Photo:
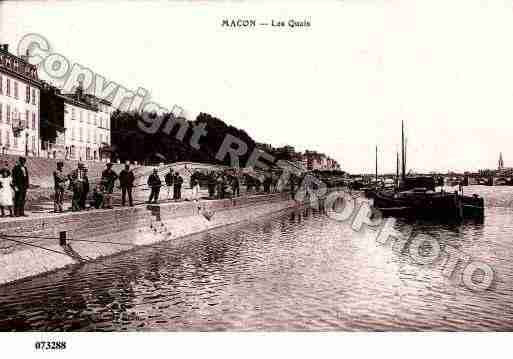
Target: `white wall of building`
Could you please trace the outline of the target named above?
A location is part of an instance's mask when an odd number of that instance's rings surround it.
[[[27,141],[28,139],[28,148],[30,157],[39,155],[40,149],[40,115],[39,111],[40,89],[36,87],[29,85],[29,83],[0,71],[0,153],[20,155],[25,155]],[[19,136],[14,136],[12,129],[13,120],[22,120],[26,125],[26,129],[21,132]],[[31,93],[27,97],[27,89]]]
[[[64,126],[66,129],[64,139],[64,144],[71,155],[69,159],[88,160],[100,160],[100,155],[99,150],[103,143],[111,144],[110,133],[110,112],[108,107],[101,104],[99,112],[90,108],[81,106],[71,103],[65,103],[64,120]]]

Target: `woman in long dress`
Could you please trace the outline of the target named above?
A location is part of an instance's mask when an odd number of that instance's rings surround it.
[[[3,217],[5,216],[5,212],[4,208],[7,207],[12,218],[13,214],[13,205],[14,191],[12,185],[12,179],[10,175],[5,170],[0,177],[0,204],[1,216]]]

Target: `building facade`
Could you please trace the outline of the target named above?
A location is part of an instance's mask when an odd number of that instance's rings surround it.
[[[0,153],[5,154],[32,156],[39,156],[40,152],[40,96],[41,82],[38,77],[36,67],[22,58],[9,53],[8,45],[0,44]]]
[[[314,151],[310,151],[306,150],[303,156],[303,165],[309,170],[340,170],[340,165],[334,160],[328,157],[324,154]]]
[[[101,152],[103,148],[110,147],[111,142],[110,133],[110,104],[98,99],[90,97],[88,100],[83,99],[79,100],[71,97],[66,97],[64,104],[64,124],[65,130],[64,142],[66,158],[71,159],[105,161],[109,160],[110,156],[106,153]]]
[[[48,157],[86,161],[110,161],[111,131],[111,125],[110,121],[112,110],[111,103],[90,94],[83,93],[82,85],[78,85],[74,93],[64,94],[54,87],[49,87],[45,96],[49,98],[47,102],[53,104],[51,109],[44,108],[45,122],[56,131],[48,131],[49,135],[44,138],[43,145],[44,151]]]

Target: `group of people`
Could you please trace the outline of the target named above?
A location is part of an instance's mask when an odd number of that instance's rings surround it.
[[[235,197],[240,196],[240,176],[235,173],[228,171],[211,171],[205,174],[199,171],[193,171],[190,176],[191,200],[199,200],[201,197],[201,185],[207,185],[209,198],[214,199],[221,199],[229,197]],[[148,186],[151,190],[147,203],[157,203],[159,198],[160,188],[165,185],[167,188],[167,199],[181,200],[182,196],[182,188],[184,180],[180,174],[170,169],[164,178],[164,185],[160,177],[157,169],[154,169],[147,182]]]
[[[278,188],[279,176],[275,173],[269,172],[264,175],[263,179],[247,175],[246,178],[247,192],[260,192],[262,187],[264,192],[271,193],[278,192]]]
[[[279,191],[279,177],[276,173],[270,172],[265,173],[263,178],[257,175],[243,174],[230,170],[217,172],[213,171],[207,174],[207,178],[206,181],[209,194],[209,198],[223,199],[229,197],[236,197],[240,196],[241,181],[246,185],[246,191],[250,193],[253,192],[258,194],[262,190],[267,193],[274,193]],[[294,192],[297,185],[298,179],[293,174],[289,180],[290,189]]]
[[[56,171],[53,172],[54,180],[54,212],[63,212],[64,195],[67,188],[73,192],[71,211],[77,211],[85,210],[90,189],[90,183],[87,169],[83,163],[79,163],[76,169],[67,174],[64,173],[64,162],[58,162]],[[122,205],[125,206],[127,194],[130,207],[133,206],[133,197],[132,193],[135,177],[128,163],[119,175],[112,169],[112,163],[107,163],[100,180],[93,189],[90,203],[91,207],[97,208],[113,208],[112,197],[115,187],[115,183],[119,178],[120,186],[122,193]]]
[[[113,208],[112,198],[118,179],[121,192],[121,205],[125,207],[127,196],[129,207],[134,205],[133,192],[135,177],[128,163],[118,175],[114,170],[111,163],[106,163],[106,169],[102,172],[100,181],[95,184],[90,196],[90,183],[87,169],[83,163],[78,163],[77,167],[69,173],[64,173],[64,162],[57,162],[57,167],[53,174],[54,180],[54,212],[64,212],[63,206],[66,189],[73,192],[71,210],[76,211],[85,210],[88,198],[90,199],[90,206],[96,208]],[[265,193],[278,192],[279,175],[271,172],[265,173],[263,177],[240,173],[234,170],[227,170],[223,171],[211,171],[207,173],[195,171],[190,175],[191,200],[200,200],[201,183],[207,186],[209,199],[216,199],[231,198],[240,196],[241,181],[245,183],[248,192],[260,192],[262,186]],[[1,216],[5,216],[6,208],[11,216],[25,216],[24,210],[29,182],[29,175],[24,157],[20,157],[12,170],[8,168],[7,162],[0,166],[0,204]],[[182,200],[182,187],[184,180],[180,174],[170,169],[162,182],[157,169],[154,169],[146,182],[151,192],[147,203],[158,203],[160,190],[163,185],[167,186],[167,199]],[[299,179],[293,176],[289,180],[290,190],[294,192]]]
[[[171,194],[171,188],[172,190],[172,196],[173,200],[181,200],[181,190],[183,182],[183,179],[178,172],[173,172],[171,168],[170,170],[165,176],[164,180],[167,187],[167,198],[169,201]],[[160,188],[163,186],[157,169],[154,169],[152,174],[149,177],[147,183],[150,190],[150,196],[147,203],[158,203],[160,191]]]
[[[5,210],[7,209],[10,217],[19,217],[26,216],[24,211],[26,199],[27,191],[29,187],[29,174],[25,165],[26,159],[21,156],[11,170],[9,168],[8,162],[5,162],[0,169],[0,209],[2,218],[6,215]]]
[[[212,171],[207,176],[207,185],[209,194],[209,198],[214,199],[214,198],[219,199],[227,198],[230,194],[232,198],[240,196],[240,180],[238,175],[234,173],[226,172],[216,172]]]

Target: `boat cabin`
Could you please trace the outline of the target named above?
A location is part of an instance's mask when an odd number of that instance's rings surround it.
[[[422,188],[428,190],[435,191],[436,183],[435,178],[427,176],[417,176],[415,177],[405,177],[401,184],[401,191],[408,191],[416,188],[418,189]]]

